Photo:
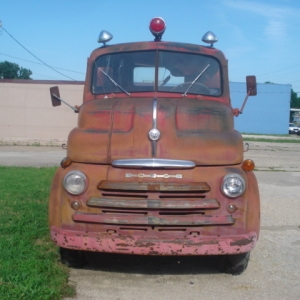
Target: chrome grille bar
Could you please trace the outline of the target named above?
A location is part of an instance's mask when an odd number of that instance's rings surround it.
[[[157,168],[178,169],[182,169],[193,168],[197,165],[192,161],[186,160],[161,159],[155,158],[143,158],[139,159],[125,159],[115,160],[112,162],[112,166],[120,168]]]

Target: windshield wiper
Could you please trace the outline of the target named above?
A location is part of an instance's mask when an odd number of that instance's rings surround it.
[[[98,69],[110,80],[113,84],[124,92],[129,96],[130,96],[130,93],[128,92],[117,83],[105,72],[100,68]]]
[[[164,86],[167,82],[168,84],[168,82],[171,78],[171,75],[168,75],[163,81],[160,85],[160,86]]]
[[[183,95],[185,97],[187,94],[189,90],[194,84],[203,74],[208,68],[210,65],[209,63],[200,73],[194,80],[187,89]]]

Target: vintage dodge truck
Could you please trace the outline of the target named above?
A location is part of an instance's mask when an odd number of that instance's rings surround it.
[[[256,94],[256,81],[254,76],[247,77],[246,96],[242,109],[233,109],[231,105],[228,74],[228,63],[223,53],[215,48],[216,36],[209,30],[202,39],[208,46],[183,43],[161,41],[166,27],[163,18],[153,18],[150,23],[150,30],[154,36],[154,41],[107,45],[113,36],[107,31],[101,31],[98,42],[104,44],[92,52],[88,60],[82,105],[73,107],[78,114],[78,125],[68,135],[67,153],[54,177],[49,200],[49,223],[52,240],[59,246],[62,261],[70,266],[79,267],[84,265],[85,251],[143,255],[189,255],[200,256],[215,255],[218,259],[218,267],[223,273],[239,274],[246,269],[250,252],[255,246],[259,236],[260,220],[260,204],[258,186],[253,170],[255,164],[251,159],[244,160],[244,145],[242,135],[234,129],[234,117],[240,114],[248,97]],[[58,87],[52,87],[50,91],[53,107],[66,102],[60,98]]]

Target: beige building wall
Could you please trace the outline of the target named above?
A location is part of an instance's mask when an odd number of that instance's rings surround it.
[[[73,106],[82,104],[84,82],[58,81],[17,80],[0,80],[0,145],[39,145],[59,145],[66,143],[68,135],[71,129],[77,126],[77,119],[78,115],[70,108],[63,104],[57,107],[52,107],[49,88],[53,86],[59,86],[61,98]]]

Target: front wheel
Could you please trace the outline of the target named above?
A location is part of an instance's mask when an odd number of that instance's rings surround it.
[[[86,264],[87,266],[87,262],[85,258],[84,253],[85,252],[77,250],[62,248],[60,248],[59,251],[61,259],[61,262],[69,267],[76,268],[83,268]]]
[[[229,255],[220,256],[219,264],[218,267],[221,272],[230,274],[235,275],[239,275],[246,270],[249,260],[250,256],[250,252],[246,252],[246,253],[239,254]]]

